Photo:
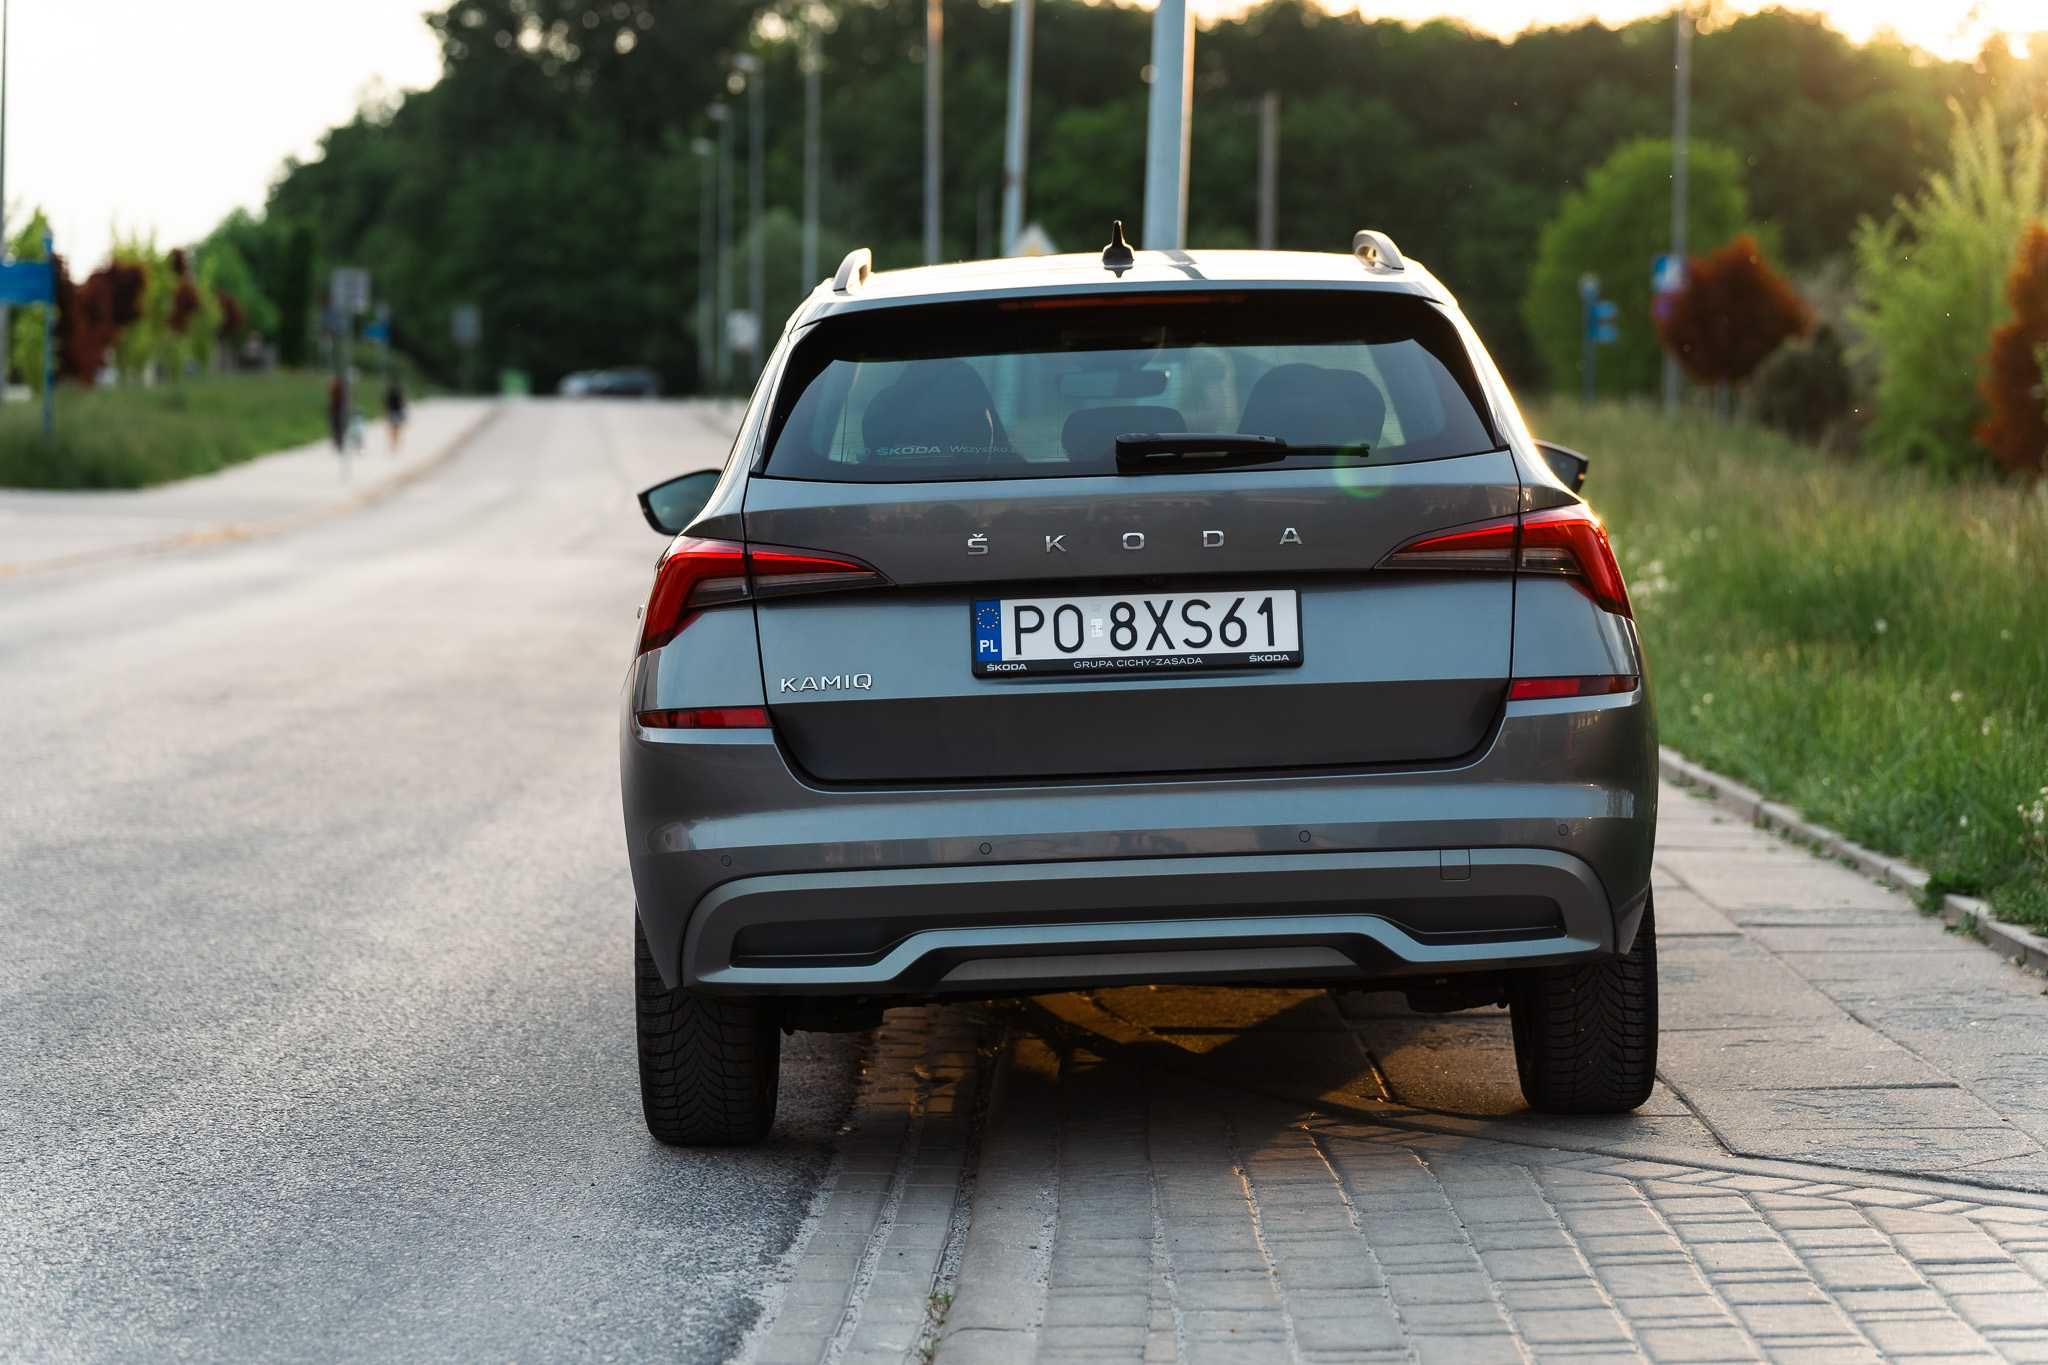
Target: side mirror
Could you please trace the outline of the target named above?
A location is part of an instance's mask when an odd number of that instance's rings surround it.
[[[1568,488],[1575,492],[1582,490],[1590,462],[1586,456],[1569,448],[1539,440],[1536,444],[1539,453],[1559,480]]]
[[[650,487],[639,494],[638,499],[643,515],[651,527],[666,536],[674,536],[686,528],[702,511],[722,477],[722,470],[703,470],[679,476]]]

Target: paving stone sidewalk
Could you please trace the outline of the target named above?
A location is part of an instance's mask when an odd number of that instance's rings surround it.
[[[1503,1012],[1414,1016],[1388,995],[1127,988],[1044,998],[1019,1008],[895,1011],[885,1027],[841,1166],[767,1302],[751,1353],[764,1362],[906,1361],[1775,1360],[2048,1359],[2048,1005],[2043,982],[1929,920],[1903,899],[1667,788],[1657,878],[1664,1009],[1663,1083],[1641,1114],[1614,1120],[1544,1120],[1521,1107]]]

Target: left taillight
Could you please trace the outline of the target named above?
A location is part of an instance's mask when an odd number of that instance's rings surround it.
[[[1382,567],[1442,570],[1469,570],[1553,574],[1568,576],[1596,605],[1626,617],[1633,614],[1619,566],[1601,521],[1582,503],[1431,533],[1401,546],[1382,561]]]
[[[847,558],[811,551],[681,536],[662,558],[643,616],[639,651],[643,653],[671,642],[704,608],[761,596],[820,591],[872,585],[882,581],[879,573],[868,565]]]

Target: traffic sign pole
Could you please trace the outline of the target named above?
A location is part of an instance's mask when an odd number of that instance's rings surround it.
[[[55,281],[56,261],[52,235],[46,231],[44,238],[44,252],[51,274],[51,299],[44,307],[43,367],[44,371],[42,424],[45,441],[52,439],[54,432],[55,354],[56,314]]]
[[[367,311],[370,291],[369,270],[359,267],[337,266],[331,275],[329,305],[335,324],[335,349],[336,375],[341,397],[341,428],[338,441],[344,475],[347,471],[348,440],[352,429],[353,403],[351,375],[353,334],[356,317]]]
[[[1589,272],[1581,276],[1578,287],[1581,318],[1581,350],[1580,365],[1583,402],[1589,405],[1594,401],[1596,388],[1596,368],[1597,360],[1594,341],[1592,311],[1599,292],[1599,281],[1597,276]]]
[[[1671,213],[1671,256],[1682,263],[1687,254],[1688,196],[1691,83],[1691,50],[1693,35],[1693,20],[1689,2],[1679,4],[1674,16],[1675,31],[1674,78],[1673,151]],[[1666,414],[1676,413],[1681,390],[1681,377],[1675,358],[1667,352],[1664,356],[1662,378],[1663,404]]]
[[[1600,282],[1597,276],[1589,272],[1581,276],[1578,288],[1581,310],[1581,372],[1583,401],[1590,405],[1596,398],[1597,347],[1614,343],[1618,338],[1618,306],[1612,301],[1600,297]]]

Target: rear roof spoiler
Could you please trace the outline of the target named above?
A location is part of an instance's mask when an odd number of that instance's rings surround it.
[[[859,291],[866,283],[873,270],[871,249],[860,246],[848,252],[837,269],[833,282],[833,292],[841,294],[851,294]]]
[[[1382,232],[1363,228],[1354,234],[1352,252],[1366,269],[1375,273],[1393,273],[1403,271],[1406,267],[1405,259],[1391,238]]]

